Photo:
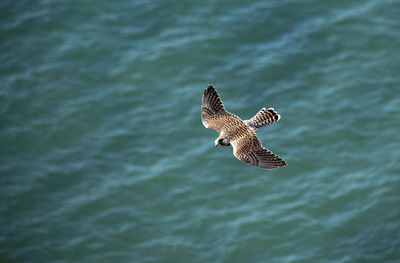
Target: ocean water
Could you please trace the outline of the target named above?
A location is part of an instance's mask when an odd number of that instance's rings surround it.
[[[0,262],[200,262],[364,262],[400,262],[400,2],[392,0],[338,1],[307,0],[295,1],[210,1],[137,0],[131,1],[18,1],[2,0],[0,7]],[[228,110],[245,119],[252,117],[261,107],[273,107],[281,116],[280,122],[256,131],[263,145],[286,160],[288,167],[269,171],[246,165],[233,157],[231,148],[214,148],[217,132],[203,128],[200,117],[201,95],[208,82],[214,84]]]

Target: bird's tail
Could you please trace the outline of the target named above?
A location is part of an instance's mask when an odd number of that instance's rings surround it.
[[[265,109],[267,108],[263,107],[256,115],[249,120],[244,121],[246,125],[253,129],[254,130],[256,130],[264,126],[266,126],[273,123],[278,121],[280,119],[280,115],[272,108]]]

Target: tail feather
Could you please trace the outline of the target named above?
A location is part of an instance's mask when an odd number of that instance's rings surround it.
[[[256,130],[264,126],[266,126],[278,121],[280,119],[280,115],[272,108],[267,109],[264,107],[253,117],[249,120],[245,120],[245,124],[254,130]]]

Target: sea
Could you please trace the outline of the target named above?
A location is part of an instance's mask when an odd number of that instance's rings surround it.
[[[400,2],[395,0],[330,1],[320,0],[243,1],[235,0],[82,0],[1,0],[0,8],[0,263],[96,263],[100,262],[143,263],[354,263],[398,263],[400,259]],[[234,157],[231,147],[213,147],[218,132],[204,127],[201,121],[201,97],[208,84],[214,84],[227,110],[246,120],[263,108],[273,107],[281,116],[279,122],[257,130],[257,135],[264,146],[284,159],[289,166],[273,170],[267,170],[247,165]]]

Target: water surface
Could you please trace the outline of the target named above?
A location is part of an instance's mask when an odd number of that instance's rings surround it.
[[[398,262],[400,255],[400,143],[398,134],[400,125],[400,38],[399,3],[390,0],[346,1],[242,1],[46,1],[1,1],[0,8],[1,21],[0,28],[0,140],[0,262],[321,262]],[[249,166],[235,159],[230,148],[215,148],[213,144],[218,134],[203,127],[200,118],[201,94],[208,83],[213,83],[219,92],[227,109],[245,119],[252,117],[261,107],[274,107],[282,117],[278,123],[256,131],[263,144],[288,162],[285,168],[268,171]]]

